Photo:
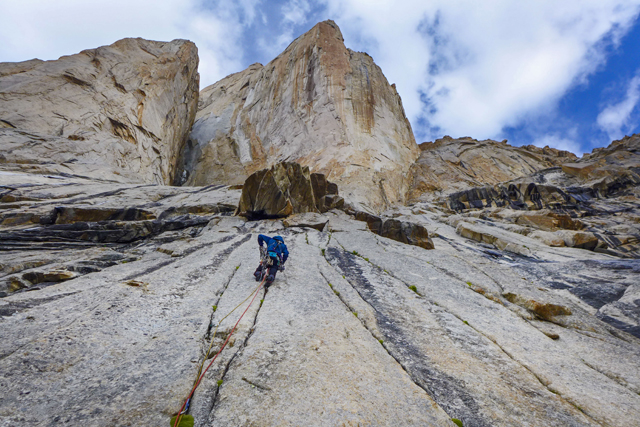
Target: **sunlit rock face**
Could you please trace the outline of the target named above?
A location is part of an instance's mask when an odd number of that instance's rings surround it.
[[[117,184],[71,177],[16,173],[3,175],[3,195],[13,201],[0,203],[0,326],[0,421],[8,425],[47,425],[62,422],[74,425],[167,425],[190,391],[201,363],[211,363],[206,351],[218,352],[249,302],[244,300],[259,286],[252,274],[259,262],[258,234],[281,235],[289,248],[290,258],[266,293],[262,288],[197,389],[189,409],[198,426],[239,425],[346,425],[452,426],[452,417],[467,426],[568,426],[632,425],[640,416],[640,327],[634,303],[639,295],[640,263],[582,249],[548,246],[530,237],[450,213],[427,202],[388,210],[384,221],[427,229],[434,249],[426,250],[414,241],[420,234],[402,240],[364,221],[339,210],[293,215],[283,220],[252,220],[232,215],[242,192],[229,186],[181,187]]]
[[[0,286],[0,425],[166,426],[185,401],[203,363],[211,363],[187,410],[198,427],[249,425],[333,425],[453,426],[454,418],[466,426],[636,426],[640,417],[640,355],[639,136],[631,136],[579,159],[553,149],[515,148],[496,142],[446,138],[426,146],[406,182],[400,178],[417,155],[399,101],[368,57],[345,50],[336,27],[327,21],[300,38],[267,67],[256,65],[225,80],[227,85],[208,88],[187,150],[181,151],[177,172],[167,163],[180,142],[172,136],[157,147],[146,133],[184,136],[195,107],[191,43],[129,40],[52,62],[33,61],[0,65],[0,101]],[[257,235],[282,236],[291,255],[267,291],[252,276],[260,257]],[[284,218],[234,216],[244,197],[259,194],[264,183],[266,206]],[[174,186],[152,184],[208,175],[226,185]],[[156,100],[145,104],[138,122],[137,88]],[[288,154],[306,164],[274,163]],[[202,142],[193,138],[209,129],[217,136]],[[377,214],[370,211],[395,200],[398,204]],[[409,189],[411,203],[399,204]],[[261,179],[244,180],[254,170]],[[116,147],[131,147],[116,157]],[[36,90],[50,80],[60,83]],[[220,157],[204,156],[209,149]]]
[[[0,162],[14,164],[13,170],[72,174],[116,181],[169,184],[173,181],[177,157],[192,126],[197,106],[199,81],[197,47],[190,41],[157,42],[140,39],[123,39],[111,45],[88,50],[53,61],[32,60],[21,63],[0,63]]]
[[[294,41],[284,52],[265,66],[255,64],[202,90],[195,124],[183,154],[179,176],[188,185],[205,185],[211,183],[241,184],[249,174],[282,161],[294,161],[326,175],[328,179],[338,184],[346,201],[379,209],[404,200],[408,184],[406,174],[419,152],[395,86],[388,83],[381,70],[367,54],[349,50],[345,47],[340,30],[334,22],[325,20]]]

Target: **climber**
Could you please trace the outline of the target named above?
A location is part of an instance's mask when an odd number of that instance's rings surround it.
[[[258,243],[260,247],[261,257],[260,263],[254,274],[256,281],[262,280],[264,276],[263,275],[268,273],[265,284],[265,288],[268,288],[274,281],[277,270],[284,271],[284,266],[289,254],[283,239],[281,236],[274,236],[273,238],[260,234],[258,237]],[[266,242],[266,248],[262,245]]]

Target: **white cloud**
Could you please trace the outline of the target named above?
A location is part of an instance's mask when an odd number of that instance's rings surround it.
[[[627,87],[625,98],[618,103],[609,105],[601,111],[597,118],[597,123],[600,128],[607,133],[610,139],[614,140],[619,139],[624,136],[626,132],[638,125],[639,117],[633,114],[640,99],[640,73],[631,79]]]
[[[633,22],[640,8],[640,2],[621,0],[538,0],[534,2],[503,0],[482,1],[418,0],[403,1],[325,0],[332,14],[341,26],[347,42],[369,51],[390,81],[397,83],[407,114],[414,125],[421,118],[437,129],[434,134],[418,135],[428,138],[449,134],[488,138],[498,136],[504,127],[518,125],[525,117],[539,115],[555,107],[556,101],[574,85],[582,82],[604,62],[606,41],[615,45]]]
[[[147,39],[168,41],[177,38],[188,39],[196,43],[199,50],[201,81],[203,87],[243,68],[243,47],[240,42],[243,30],[255,20],[260,0],[222,1],[212,0],[113,0],[109,2],[93,2],[82,0],[22,0],[13,2],[4,2],[2,7],[3,21],[0,27],[0,61],[21,61],[36,57],[45,60],[56,59],[60,56],[73,54],[85,49],[111,44],[119,39],[127,37],[142,37]]]
[[[572,139],[564,138],[556,134],[548,134],[538,138],[533,141],[533,145],[543,148],[547,146],[562,150],[568,151],[580,156],[584,153],[581,152],[581,144]]]
[[[3,21],[0,27],[0,61],[20,61],[36,57],[48,59],[111,43],[123,37],[142,37],[155,40],[190,39],[199,47],[201,86],[206,86],[258,59],[246,58],[244,53],[255,48],[242,43],[254,43],[264,58],[274,58],[292,41],[301,27],[316,24],[308,21],[325,5],[324,17],[333,19],[340,25],[348,48],[369,52],[391,82],[396,84],[418,140],[431,139],[445,135],[501,139],[504,127],[552,121],[558,100],[573,86],[587,82],[589,76],[605,62],[607,46],[615,46],[633,23],[640,9],[640,0],[537,0],[533,2],[510,0],[402,0],[277,0],[113,0],[107,3],[82,0],[25,0],[17,1],[1,0]],[[618,133],[630,125],[632,106],[637,104],[638,83],[621,103],[608,106],[601,114],[599,123],[607,132]],[[564,135],[555,142],[565,144],[572,139]],[[534,136],[549,133],[540,125]]]
[[[284,18],[284,22],[287,22],[300,25],[306,21],[306,16],[310,10],[310,6],[307,0],[290,0],[282,7],[282,11]]]
[[[267,37],[259,37],[258,44],[262,54],[269,58],[269,60],[274,58],[278,55],[293,41],[297,34],[294,34],[295,28],[303,25],[308,22],[311,9],[311,5],[308,0],[286,0],[279,8],[279,12],[281,16],[280,22],[271,24],[276,28],[275,35],[271,34]]]

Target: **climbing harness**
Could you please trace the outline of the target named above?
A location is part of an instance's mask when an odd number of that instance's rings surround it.
[[[268,252],[266,248],[261,246],[260,249],[261,259],[260,264],[267,267],[273,266],[274,258],[278,261],[277,263],[278,271],[284,271],[284,264],[283,259],[281,253],[276,252],[272,251]],[[279,241],[277,245],[282,245]]]
[[[212,335],[209,348],[208,349],[202,363],[199,368],[194,385],[177,415],[173,427],[178,427],[182,417],[187,411],[189,407],[191,399],[196,389],[199,385],[207,371],[213,364],[219,355],[226,346],[232,334],[233,334],[241,320],[253,303],[260,290],[265,282],[267,275],[262,275],[264,276],[261,282],[255,290],[246,298],[219,321]],[[252,300],[237,321],[218,352],[215,355],[212,360],[204,371],[202,371],[204,364],[209,357],[217,331],[221,323],[237,309],[253,296]]]
[[[273,265],[273,259],[269,252],[268,252],[266,247],[261,246],[260,249],[261,259],[260,264],[264,266],[269,267]]]

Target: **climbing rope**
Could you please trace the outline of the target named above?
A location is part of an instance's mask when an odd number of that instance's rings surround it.
[[[206,355],[198,371],[194,385],[178,413],[173,427],[178,427],[181,419],[188,409],[189,403],[195,391],[206,373],[215,361],[227,344],[231,336],[236,329],[241,320],[253,303],[259,291],[262,287],[266,279],[267,275],[265,274],[261,282],[255,290],[246,298],[219,321],[212,335],[210,345],[206,353]],[[203,373],[202,370],[204,364],[208,358],[218,329],[223,320],[224,320],[249,299],[253,294],[253,298],[247,307],[237,321],[221,347]]]

